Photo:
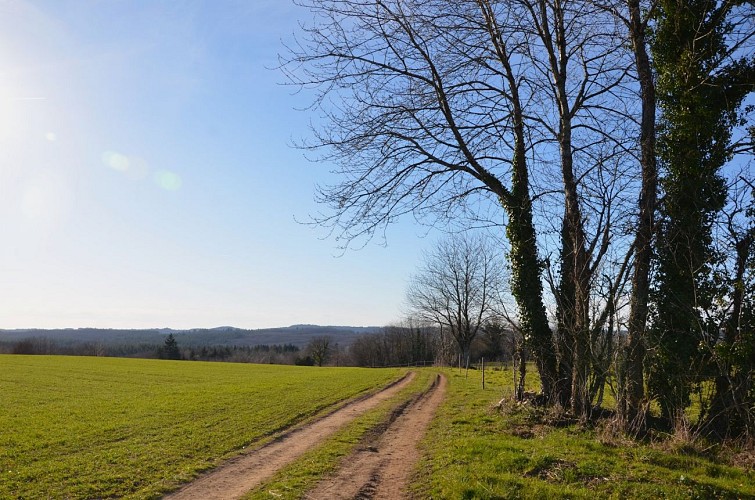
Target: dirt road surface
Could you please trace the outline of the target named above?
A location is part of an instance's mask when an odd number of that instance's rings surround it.
[[[431,389],[405,407],[397,417],[375,441],[359,450],[345,461],[343,467],[334,477],[324,480],[305,497],[309,500],[354,499],[403,499],[409,497],[407,489],[412,471],[419,458],[418,443],[424,435],[433,417],[445,394],[447,379],[440,374]]]
[[[361,398],[313,422],[285,433],[271,443],[232,459],[175,492],[165,497],[169,499],[191,499],[202,500],[239,498],[249,491],[274,475],[277,471],[326,439],[355,418],[392,397],[409,384],[414,377],[414,373],[410,373],[398,382],[369,397]]]

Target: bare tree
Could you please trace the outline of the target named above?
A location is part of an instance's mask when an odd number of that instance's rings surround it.
[[[411,278],[407,293],[407,302],[417,316],[448,329],[456,341],[467,366],[469,362],[470,348],[473,340],[486,323],[495,313],[495,305],[504,280],[502,261],[499,253],[482,237],[462,233],[444,240],[432,251],[425,255],[424,263],[416,275]]]
[[[520,0],[512,3],[517,6],[509,30],[523,33],[529,50],[523,54],[540,113],[529,120],[529,128],[540,137],[543,144],[536,150],[561,176],[551,189],[559,192],[548,211],[560,222],[557,267],[558,276],[553,287],[557,308],[557,340],[559,367],[558,391],[560,402],[580,416],[590,409],[588,384],[591,370],[591,341],[595,333],[602,330],[610,311],[609,300],[598,314],[590,314],[595,307],[594,292],[600,271],[606,272],[605,260],[611,253],[617,220],[625,212],[619,205],[625,201],[621,193],[632,186],[626,182],[634,176],[625,165],[631,143],[628,132],[633,129],[631,107],[624,104],[630,62],[629,53],[620,42],[620,25],[613,16],[587,2],[575,1]],[[615,271],[619,275],[611,281],[619,287],[624,269],[620,264]]]
[[[313,362],[316,366],[323,366],[328,360],[333,351],[332,340],[330,336],[319,336],[314,338],[307,344],[306,352],[311,358]]]
[[[581,415],[588,408],[591,341],[612,315],[612,306],[595,300],[614,299],[621,289],[628,266],[627,259],[613,258],[632,243],[611,229],[635,209],[627,192],[636,191],[637,163],[624,161],[633,153],[637,126],[633,105],[638,99],[629,77],[633,53],[615,16],[603,7],[585,1],[492,0],[302,0],[315,19],[303,27],[303,36],[291,46],[281,65],[293,84],[315,91],[314,107],[322,114],[311,143],[303,144],[322,160],[335,163],[339,181],[319,189],[317,198],[331,209],[312,221],[329,228],[344,246],[382,234],[388,224],[405,214],[430,224],[451,224],[465,228],[478,225],[505,225],[511,266],[511,292],[517,304],[517,325],[537,365],[545,399],[559,401]],[[558,310],[555,336],[546,312],[543,285],[544,255],[555,254],[553,291]],[[606,272],[612,274],[609,293],[594,294],[594,286]],[[547,234],[552,227],[556,242],[551,244]],[[590,315],[597,304],[605,304],[598,313]]]
[[[583,153],[594,150],[589,132],[581,143],[572,142],[571,131],[579,127],[584,131],[602,130],[599,125],[618,121],[595,118],[596,112],[622,108],[604,104],[616,79],[604,64],[612,54],[610,49],[597,58],[591,52],[607,35],[591,29],[579,7],[566,9],[544,2],[470,0],[458,2],[434,0],[388,1],[336,0],[303,3],[315,16],[315,23],[306,27],[302,42],[292,47],[283,66],[294,84],[317,89],[316,103],[329,125],[315,130],[316,141],[309,146],[322,152],[320,159],[336,162],[342,182],[320,190],[319,197],[333,211],[313,221],[331,228],[347,244],[356,239],[371,237],[401,215],[411,214],[431,223],[448,221],[485,222],[487,213],[499,224],[501,207],[511,250],[511,289],[519,310],[518,324],[532,351],[540,374],[543,393],[549,398],[556,394],[557,360],[543,298],[542,271],[533,216],[529,162],[552,156],[554,142],[563,151],[556,161],[562,163],[568,208],[563,241],[575,249],[564,252],[566,283],[579,283],[579,352],[585,351],[585,323],[589,278],[584,248],[595,250],[592,271],[603,256],[607,231],[597,229],[595,243],[586,240],[576,185],[591,169],[573,169],[574,150]],[[564,73],[572,70],[571,59],[583,71],[583,77],[567,84]],[[560,125],[548,122],[555,104],[560,111]],[[577,42],[565,38],[565,34],[577,33]],[[609,226],[602,212],[599,225]],[[603,156],[592,156],[599,165]],[[577,13],[570,19],[564,12]]]
[[[642,173],[642,185],[638,201],[639,209],[634,247],[634,267],[632,281],[631,306],[628,325],[628,339],[625,358],[625,374],[624,383],[620,391],[619,414],[626,430],[634,431],[638,430],[639,424],[644,421],[640,412],[640,407],[644,394],[643,367],[646,350],[645,343],[650,287],[650,273],[652,254],[652,242],[655,225],[654,215],[656,210],[658,177],[655,150],[656,134],[655,130],[656,112],[655,88],[647,46],[647,26],[651,15],[642,16],[640,0],[626,0],[629,15],[621,18],[627,26],[635,58],[635,70],[640,87],[641,102],[640,145],[640,162]],[[652,12],[654,5],[645,6],[647,12]]]
[[[637,82],[640,105],[638,134],[639,154],[636,154],[641,170],[641,182],[637,198],[637,212],[634,230],[634,241],[628,252],[633,256],[629,315],[627,326],[627,340],[619,369],[622,374],[618,402],[619,416],[626,430],[636,431],[639,424],[644,421],[640,413],[640,405],[644,395],[643,366],[646,350],[645,343],[645,332],[647,324],[653,235],[655,226],[654,216],[656,212],[658,176],[656,161],[656,101],[652,65],[648,52],[648,27],[656,8],[657,0],[592,0],[595,6],[612,14],[625,27],[624,36],[632,48],[632,70],[630,74]]]

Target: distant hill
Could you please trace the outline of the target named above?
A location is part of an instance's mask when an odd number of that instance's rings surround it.
[[[324,326],[303,324],[286,327],[250,330],[227,326],[205,329],[180,330],[167,328],[141,329],[108,329],[88,328],[66,329],[14,329],[0,330],[0,342],[12,342],[32,338],[46,338],[62,345],[73,345],[87,343],[98,343],[106,345],[162,344],[166,335],[172,332],[181,347],[278,345],[291,344],[301,348],[307,345],[314,337],[329,336],[342,347],[349,346],[358,336],[379,332],[381,327]]]

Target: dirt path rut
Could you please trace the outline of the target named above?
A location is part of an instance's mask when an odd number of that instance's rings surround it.
[[[374,443],[359,450],[346,460],[345,465],[334,477],[324,480],[305,497],[309,500],[342,499],[403,499],[409,496],[406,490],[414,466],[420,458],[418,446],[445,394],[447,379],[440,374],[431,389],[405,407],[398,416]]]
[[[311,423],[287,432],[269,444],[232,459],[165,498],[172,499],[231,499],[240,497],[269,478],[286,465],[292,462],[307,451],[326,439],[355,418],[392,397],[409,384],[414,377],[414,373],[410,373],[398,382],[371,396],[359,399]]]

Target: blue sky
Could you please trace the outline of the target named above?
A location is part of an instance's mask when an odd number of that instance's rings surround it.
[[[275,66],[282,39],[289,39],[307,13],[284,0],[222,1],[55,0],[47,1],[4,0],[0,8],[0,328],[39,327],[210,327],[222,325],[257,328],[303,323],[355,325],[382,325],[400,319],[407,280],[435,238],[408,220],[389,229],[387,248],[376,244],[342,255],[324,231],[294,222],[322,209],[313,202],[314,184],[328,181],[329,165],[309,163],[290,143],[308,135],[309,113],[296,110],[307,103],[308,95],[293,95]]]

